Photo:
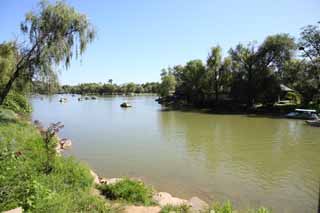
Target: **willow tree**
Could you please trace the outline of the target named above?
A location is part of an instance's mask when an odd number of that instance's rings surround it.
[[[86,15],[79,13],[72,7],[61,1],[52,4],[47,1],[41,1],[39,4],[39,11],[26,13],[25,21],[21,23],[21,30],[25,38],[25,40],[19,48],[17,61],[11,73],[13,74],[3,88],[0,95],[0,105],[3,103],[13,84],[21,74],[27,74],[31,79],[37,76],[50,75],[50,73],[54,72],[54,67],[64,64],[67,69],[74,55],[77,57],[85,51],[88,43],[92,42],[95,36],[95,32]]]

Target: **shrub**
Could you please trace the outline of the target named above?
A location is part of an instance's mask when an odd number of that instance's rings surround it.
[[[152,200],[152,192],[151,188],[147,187],[143,182],[131,180],[126,178],[126,179],[120,181],[114,184],[104,184],[98,187],[101,191],[103,195],[107,198],[111,200],[115,200],[117,199],[126,201],[130,203],[139,204],[150,205],[153,203]]]
[[[27,114],[31,112],[32,110],[32,108],[28,101],[28,99],[23,95],[17,92],[13,91],[11,91],[7,96],[4,102],[3,107],[7,109],[9,109],[17,113],[22,113]]]
[[[160,213],[173,213],[171,212],[178,213],[188,213],[189,211],[189,209],[190,207],[186,205],[175,206],[169,205],[164,206],[161,210]]]

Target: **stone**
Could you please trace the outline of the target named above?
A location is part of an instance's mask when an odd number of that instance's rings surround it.
[[[127,213],[159,213],[161,210],[162,209],[158,206],[148,206],[150,207],[144,206],[127,206],[126,208],[125,206],[124,212]]]
[[[166,192],[159,192],[154,195],[153,196],[153,200],[158,203],[161,207],[163,207],[167,205],[178,206],[185,205],[189,205],[188,201],[186,200],[175,197],[174,197],[170,194]]]
[[[108,180],[107,178],[101,178],[100,176],[99,180],[101,184],[107,184]]]
[[[59,141],[61,142],[59,142],[62,149],[69,149],[72,145],[72,141],[70,139],[64,138]]]
[[[187,202],[189,203],[191,207],[191,211],[194,212],[203,212],[209,209],[209,205],[204,201],[197,197],[193,197]]]
[[[106,178],[105,183],[109,185],[110,184],[114,184],[118,182],[123,180],[123,178],[109,178],[111,179],[107,179]]]
[[[4,213],[22,213],[23,211],[22,207],[20,207],[7,211],[2,212]]]

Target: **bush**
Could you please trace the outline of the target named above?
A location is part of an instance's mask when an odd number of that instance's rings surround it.
[[[189,206],[185,205],[177,206],[168,205],[164,206],[161,210],[160,213],[173,213],[171,212],[178,213],[188,213],[189,211]]]
[[[101,190],[102,194],[107,198],[111,200],[117,200],[117,199],[126,201],[130,203],[138,204],[149,205],[153,204],[152,199],[152,192],[151,188],[147,187],[143,182],[131,180],[126,178],[126,179],[120,181],[114,184],[105,184],[98,186],[98,189]]]
[[[4,108],[9,109],[17,113],[22,113],[27,114],[31,112],[32,110],[31,106],[29,103],[27,98],[23,95],[17,92],[13,91],[11,91],[7,96],[5,99],[3,106]]]

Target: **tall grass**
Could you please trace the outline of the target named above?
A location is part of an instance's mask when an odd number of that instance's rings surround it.
[[[33,126],[12,116],[12,112],[6,112],[4,117],[0,115],[0,212],[21,206],[25,211],[32,212],[108,212],[112,209],[106,205],[105,201],[90,194],[90,190],[92,187],[93,181],[88,168],[71,158],[55,157],[50,173],[45,173],[43,169],[47,159],[45,145],[41,136]],[[7,119],[8,116],[13,119]]]

